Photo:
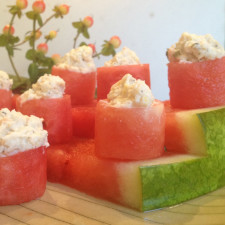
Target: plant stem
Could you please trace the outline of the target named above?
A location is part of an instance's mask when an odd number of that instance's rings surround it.
[[[50,21],[51,19],[55,17],[56,13],[54,13],[54,14],[50,16],[50,17],[45,20],[45,22],[36,30],[38,31]]]
[[[15,18],[16,14],[13,14],[13,15],[9,24],[8,37],[9,37],[12,25],[13,25],[13,22]]]
[[[19,81],[21,81],[21,78],[20,78],[19,74],[15,66],[14,62],[13,62],[12,58],[9,53],[8,53],[8,55],[11,65]],[[8,51],[7,51],[8,52]]]
[[[36,29],[36,16],[33,21],[33,38],[32,45],[32,49],[35,50],[35,43]]]
[[[15,45],[15,47],[17,47],[27,42],[29,40],[25,39],[23,41]]]
[[[80,32],[77,32],[77,34],[75,38],[74,39],[74,43],[73,48],[77,47],[76,46],[76,43],[78,38],[80,34]]]
[[[21,81],[20,75],[19,74],[16,68],[12,58],[7,48],[6,47],[8,55],[9,59],[9,60],[14,71],[16,75],[18,80]],[[13,24],[13,22],[16,16],[16,14],[13,14],[13,15],[9,24],[9,28],[7,38],[8,36],[8,40],[9,40],[11,28]],[[8,48],[8,43],[7,46]]]
[[[94,54],[93,57],[94,58],[99,56],[103,53],[101,52]]]
[[[46,25],[51,19],[55,17],[56,13],[54,13],[54,14],[50,16],[50,17],[46,19],[44,23],[42,25],[42,26],[40,26],[36,31],[35,29],[35,33],[41,29],[41,27],[42,29],[44,25]],[[15,47],[17,47],[21,45],[22,45],[28,41],[28,39],[24,39],[23,41],[15,45]]]
[[[36,33],[36,19],[37,21],[36,17],[34,17],[33,22],[33,34],[32,39],[33,39],[31,43],[32,43],[32,47],[31,45],[33,51],[35,51],[35,43],[36,37],[35,39]],[[32,61],[33,61],[34,64],[36,61],[35,57],[34,56]]]

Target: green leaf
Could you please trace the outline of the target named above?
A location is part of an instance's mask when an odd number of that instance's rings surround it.
[[[51,68],[54,64],[54,62],[52,58],[48,57],[45,56],[42,52],[38,52],[38,57],[36,59],[39,65],[42,66]]]
[[[26,53],[26,58],[29,60],[34,60],[36,55],[36,51],[32,49],[29,49]]]
[[[31,39],[31,37],[32,36],[28,35],[26,36],[25,37],[26,42],[27,41]]]
[[[17,14],[19,14],[17,13],[21,10],[15,5],[14,5],[10,7],[9,11],[12,15]]]
[[[21,18],[22,14],[21,10],[20,9],[17,13],[19,20]]]
[[[52,68],[52,67],[54,64],[54,62],[52,58],[50,57],[46,57],[43,65],[49,67],[47,68]],[[51,72],[51,71],[50,70],[50,72]]]
[[[37,81],[38,77],[38,67],[36,63],[31,63],[28,68],[28,71],[31,83],[35,83]]]
[[[36,59],[38,63],[43,63],[45,61],[46,57],[44,53],[40,51],[37,51],[36,54]]]
[[[55,6],[53,10],[54,13],[55,11],[55,18],[59,18],[59,17],[63,18],[63,14],[62,16],[60,9],[59,11],[59,6]]]
[[[29,41],[29,45],[32,47],[34,44],[34,37],[30,37]]]
[[[90,38],[87,27],[83,27],[82,33],[85,38],[89,39]]]
[[[102,55],[107,56],[111,55],[115,55],[115,51],[113,45],[107,42],[107,43],[103,45],[102,52],[101,50]]]
[[[51,68],[42,68],[40,69],[39,70],[39,77],[47,73],[47,74],[51,74]]]
[[[9,73],[9,77],[14,80],[13,81],[12,89],[14,93],[18,93],[20,94],[26,90],[30,87],[30,82],[29,78],[24,77],[20,77],[20,81],[17,76],[13,75],[10,75]]]
[[[26,13],[26,15],[28,19],[32,19],[33,20],[34,19],[36,15],[33,11],[30,11]]]
[[[20,40],[18,36],[14,36],[10,35],[9,39],[9,43],[13,45],[16,43],[18,43]]]
[[[17,15],[19,19],[20,17],[21,19],[22,13],[22,12],[20,8],[15,5],[9,6],[10,10],[9,8],[9,13],[11,13],[13,15]]]
[[[42,18],[41,18],[40,14],[37,14],[37,19],[39,26],[42,26],[43,24]]]
[[[87,46],[87,43],[83,42],[81,42],[79,46]]]
[[[49,41],[53,39],[49,36],[51,35],[46,35],[43,37],[47,40],[45,41]]]
[[[7,44],[6,48],[8,52],[9,55],[12,56],[14,55],[13,47],[8,45]]]
[[[77,29],[81,29],[83,27],[83,23],[80,21],[78,22],[74,22],[72,23],[73,27]]]
[[[7,39],[6,35],[2,34],[0,36],[0,47],[6,46],[7,44]]]
[[[55,18],[59,18],[59,17],[63,18],[63,16],[57,13],[55,14]]]
[[[112,56],[115,56],[116,52],[114,48],[111,53]]]

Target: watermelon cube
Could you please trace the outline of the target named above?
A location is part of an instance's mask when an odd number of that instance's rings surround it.
[[[96,100],[91,103],[93,104],[78,106],[72,108],[72,121],[73,131],[73,135],[77,137],[88,138],[94,138],[95,134],[95,113],[96,105],[97,101]]]

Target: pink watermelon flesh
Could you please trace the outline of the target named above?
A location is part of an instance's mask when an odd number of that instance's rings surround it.
[[[89,105],[80,106],[74,107],[72,109],[72,118],[73,134],[74,136],[84,138],[94,138],[95,130],[95,115],[96,101],[93,101],[93,103]]]
[[[95,155],[95,145],[93,139],[81,139],[75,138],[68,144],[51,146],[47,149],[48,167],[48,181],[60,183],[76,189],[90,195],[124,205],[128,207],[137,209],[141,211],[144,210],[152,209],[152,204],[146,209],[143,205],[151,200],[147,199],[143,200],[143,194],[151,192],[152,188],[154,193],[154,185],[150,184],[150,186],[144,187],[145,176],[141,175],[141,171],[145,170],[145,166],[147,166],[147,170],[156,168],[157,169],[159,165],[178,162],[195,160],[196,156],[184,155],[174,155],[166,152],[162,157],[148,161],[131,161],[111,160],[100,158]],[[159,207],[153,204],[154,208]],[[165,201],[161,199],[163,203]]]
[[[92,195],[96,197],[100,197],[108,200],[115,201],[119,198],[120,194],[119,193],[117,181],[117,176],[115,168],[115,162],[108,160],[104,160],[96,157],[94,153],[94,139],[82,139],[74,138],[71,144],[59,145],[51,146],[47,149],[48,153],[48,180],[52,182],[56,182],[64,184],[76,189]]]

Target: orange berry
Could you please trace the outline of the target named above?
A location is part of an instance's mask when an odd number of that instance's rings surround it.
[[[3,34],[8,35],[8,33],[11,35],[13,35],[15,31],[14,27],[12,25],[10,30],[9,32],[10,25],[6,25],[3,29]]]
[[[58,54],[53,54],[51,57],[53,60],[56,65],[60,60],[61,58],[62,57]]]
[[[89,16],[87,16],[83,19],[83,23],[87,28],[88,26],[88,28],[92,26],[94,21],[93,22],[93,18]]]
[[[37,30],[35,33],[35,40],[37,40],[41,37],[42,33],[40,30]],[[33,32],[31,32],[31,36],[33,37]]]
[[[37,46],[37,50],[44,53],[45,55],[48,51],[48,45],[46,43],[42,43]]]
[[[26,8],[28,4],[27,0],[17,0],[16,2],[16,6],[20,9],[25,9]]]
[[[32,6],[34,12],[37,13],[43,13],[45,10],[45,5],[44,1],[40,0],[38,0],[34,2]]]
[[[63,4],[59,6],[58,7],[58,8],[61,14],[64,15],[68,14],[69,12],[69,8],[71,7],[67,6],[69,5]]]
[[[54,39],[57,35],[57,32],[55,30],[51,30],[49,33],[49,37],[50,39]]]
[[[115,36],[111,37],[109,42],[113,45],[114,48],[118,48],[121,44],[121,41],[119,37],[118,36]]]

